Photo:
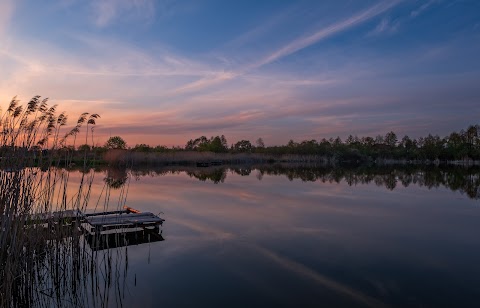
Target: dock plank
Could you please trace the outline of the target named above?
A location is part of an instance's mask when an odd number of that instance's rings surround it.
[[[34,214],[29,217],[30,221],[32,221],[36,223],[42,223],[53,222],[51,221],[57,222],[63,219],[72,220],[82,219],[83,218],[83,214],[81,211],[77,210],[63,210],[65,211],[61,211],[42,213]]]
[[[158,224],[163,223],[164,219],[160,218],[153,214],[149,212],[145,212],[141,213],[135,213],[116,215],[94,216],[85,218],[86,222],[90,224],[92,227],[115,226],[141,225]]]

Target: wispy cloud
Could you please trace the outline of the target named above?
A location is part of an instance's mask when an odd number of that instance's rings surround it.
[[[198,90],[202,88],[217,84],[223,81],[230,80],[254,70],[292,54],[319,42],[327,38],[367,21],[387,11],[399,3],[401,0],[394,0],[392,1],[383,1],[365,10],[355,14],[346,19],[317,30],[312,34],[300,37],[288,43],[279,49],[271,53],[257,61],[247,64],[236,70],[224,73],[219,76],[212,77],[208,76],[196,81],[178,88],[173,92],[181,92]]]
[[[201,79],[185,85],[177,88],[171,94],[178,94],[198,90],[230,80],[238,76],[238,74],[233,72],[221,72],[217,73],[211,74]]]
[[[0,3],[0,37],[2,36],[9,24],[13,14],[14,13],[15,5],[13,0],[2,0]]]
[[[410,16],[410,17],[414,18],[420,15],[421,14],[430,7],[434,4],[438,2],[438,0],[430,0],[423,4],[415,10],[411,11]]]
[[[156,49],[154,53],[144,49],[140,49],[124,42],[84,35],[72,37],[77,47],[73,52],[45,42],[33,40],[25,42],[10,38],[10,44],[2,44],[0,51],[0,66],[2,66],[2,76],[0,76],[0,99],[7,100],[16,94],[28,96],[45,93],[55,93],[55,98],[86,100],[95,100],[99,98],[104,98],[113,101],[132,99],[136,100],[144,96],[156,97],[160,100],[166,92],[189,79],[211,73],[210,68],[206,65],[180,56],[167,50]],[[30,48],[31,44],[36,45],[35,49]],[[90,91],[77,91],[82,88]],[[82,105],[73,106],[74,110]],[[128,110],[134,107],[126,105]]]
[[[387,11],[399,3],[400,1],[396,0],[394,1],[382,2],[371,7],[344,20],[333,24],[327,27],[318,30],[310,35],[298,38],[272,53],[261,60],[253,64],[248,68],[255,69],[275,61],[319,42],[322,40],[360,24],[365,22]]]
[[[14,1],[0,0],[0,28],[6,35],[0,37],[0,103],[4,103],[16,95],[24,101],[37,94],[49,96],[72,116],[84,111],[98,112],[103,116],[97,131],[107,137],[111,130],[124,136],[128,142],[184,144],[185,140],[202,135],[225,134],[230,141],[262,137],[270,144],[286,143],[289,139],[300,140],[352,134],[383,134],[392,127],[408,134],[433,132],[441,134],[448,129],[461,129],[462,123],[472,123],[479,93],[476,89],[480,65],[474,60],[480,45],[475,42],[479,32],[472,31],[474,16],[467,19],[438,4],[438,11],[464,25],[468,30],[455,35],[458,39],[448,42],[444,40],[452,30],[446,25],[428,30],[412,20],[411,12],[416,8],[418,19],[438,18],[424,12],[437,7],[433,2],[372,1],[374,6],[351,3],[338,5],[332,0],[332,12],[300,3],[290,6],[277,5],[280,15],[254,13],[257,18],[265,19],[258,28],[252,27],[252,19],[239,27],[252,30],[232,41],[233,35],[217,32],[219,44],[211,47],[214,52],[192,54],[191,45],[170,36],[210,34],[204,31],[176,30],[163,37],[155,27],[179,25],[177,19],[170,19],[133,30],[144,37],[139,39],[124,35],[124,27],[116,27],[123,19],[148,17],[148,3],[155,5],[155,19],[161,18],[162,10],[178,9],[160,6],[170,0],[149,1],[99,0],[105,4],[98,26],[109,27],[108,31],[83,25],[92,21],[93,0],[86,4],[81,0],[64,0],[65,9],[45,7],[45,16],[73,19],[72,26],[59,30],[48,23],[41,23],[43,36],[32,30],[31,12],[19,9]],[[372,30],[370,35],[387,35],[394,32],[399,26],[411,32],[415,40],[396,41],[394,36],[374,43],[361,37],[363,29]],[[458,118],[449,120],[448,125],[435,126],[435,118],[445,117],[454,113]],[[296,19],[309,9],[315,10],[300,22]],[[468,76],[460,77],[454,73],[471,72]],[[19,26],[13,30],[12,15]],[[414,126],[414,122],[421,122],[424,127]],[[316,44],[323,48],[307,48]],[[425,114],[429,114],[429,122],[425,121]],[[194,13],[205,14],[201,9]]]
[[[149,21],[154,17],[155,13],[154,0],[94,0],[92,5],[94,20],[95,24],[100,27],[104,27],[114,22],[116,19],[121,18]]]
[[[390,34],[394,33],[398,30],[400,23],[398,20],[393,21],[389,18],[388,17],[384,17],[377,25],[374,29],[367,34],[367,36],[374,36],[382,34]]]
[[[206,65],[175,54],[165,49],[157,49],[155,54],[117,40],[98,37],[90,35],[76,35],[69,35],[72,40],[81,45],[75,52],[70,52],[44,42],[34,41],[38,49],[32,50],[28,45],[11,38],[12,44],[0,49],[0,54],[25,67],[38,70],[42,69],[57,73],[69,75],[84,75],[114,77],[131,77],[140,76],[147,77],[198,76],[204,76],[208,74],[212,74],[212,70]]]
[[[277,27],[284,23],[289,18],[297,13],[289,7],[288,9],[283,10],[279,13],[275,15],[271,16],[259,26],[253,28],[227,42],[224,47],[228,49],[233,48],[237,48],[246,45],[250,44],[255,41],[262,38],[265,35],[272,31]]]

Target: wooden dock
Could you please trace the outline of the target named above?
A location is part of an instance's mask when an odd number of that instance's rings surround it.
[[[29,215],[25,221],[25,232],[37,236],[40,234],[45,241],[55,239],[63,239],[72,237],[75,234],[83,234],[87,242],[93,251],[157,242],[164,240],[160,227],[165,220],[149,212],[143,212],[126,206],[123,210],[92,213],[84,213],[78,210],[69,210]]]
[[[59,211],[48,213],[44,213],[30,215],[26,223],[33,224],[58,223],[62,222],[75,221],[83,219],[84,215],[81,211],[77,210],[67,210],[63,211]]]
[[[92,213],[83,213],[78,210],[69,210],[38,214],[32,215],[27,222],[30,225],[36,224],[61,225],[69,224],[73,222],[78,222],[82,225],[83,229],[92,233],[99,233],[103,231],[114,229],[122,229],[124,232],[126,229],[137,228],[158,228],[165,220],[149,212],[140,212],[140,211],[126,206],[124,210]]]
[[[95,232],[108,230],[113,229],[147,227],[154,227],[163,224],[164,221],[165,220],[149,212],[143,213],[131,213],[109,214],[105,215],[85,216],[85,222],[89,224],[95,231]]]

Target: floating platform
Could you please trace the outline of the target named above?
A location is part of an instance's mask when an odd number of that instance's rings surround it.
[[[78,210],[69,210],[46,213],[35,214],[28,216],[25,222],[25,232],[35,233],[37,235],[41,233],[42,238],[47,239],[69,238],[75,233],[79,232],[83,234],[92,250],[96,251],[106,249],[156,242],[164,240],[159,227],[165,220],[149,212],[143,212],[126,206],[123,210],[92,213],[84,213]]]
[[[140,227],[142,228],[162,225],[165,220],[149,212],[144,213],[128,213],[110,214],[104,215],[86,216],[84,222],[90,225],[95,232],[108,230],[113,229],[132,228],[136,228]]]
[[[58,223],[62,222],[75,221],[83,219],[84,215],[81,211],[77,210],[66,210],[64,211],[60,211],[48,213],[43,213],[31,215],[27,221],[27,223],[32,224]]]
[[[97,233],[108,230],[115,229],[120,229],[156,227],[163,224],[165,220],[149,212],[140,212],[140,211],[126,206],[124,210],[111,211],[85,214],[78,210],[68,210],[49,213],[36,214],[31,216],[27,223],[31,225],[35,224],[62,225],[69,224],[73,222],[81,222],[82,228],[88,231]]]

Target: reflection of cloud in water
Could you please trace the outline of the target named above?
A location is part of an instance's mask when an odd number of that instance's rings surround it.
[[[169,222],[184,226],[196,232],[194,236],[167,236],[171,245],[161,247],[162,264],[157,263],[155,266],[166,268],[178,255],[194,255],[200,253],[204,253],[205,249],[212,249],[221,256],[225,246],[238,248],[242,251],[247,251],[254,252],[256,256],[261,256],[278,265],[284,269],[304,278],[308,278],[323,287],[350,297],[354,300],[370,306],[381,307],[380,303],[367,296],[316,272],[308,267],[281,256],[273,252],[254,243],[255,240],[249,236],[234,234],[219,228],[215,227],[193,220],[169,218]],[[263,292],[269,293],[272,298],[281,297],[276,289],[272,287],[267,283],[249,271],[248,272],[236,271],[236,266],[228,266],[228,270],[240,278],[251,283],[257,288],[261,288]],[[294,230],[290,230],[291,233],[317,233],[332,234],[331,231],[318,228],[298,228]],[[221,266],[226,266],[228,262]]]
[[[244,238],[229,234],[229,236],[223,239],[226,240],[225,245],[234,246],[236,250],[253,253],[266,259],[268,264],[274,264],[280,267],[284,270],[300,277],[299,279],[311,281],[319,286],[344,296],[360,304],[370,307],[386,307],[386,305],[380,301],[357,290],[324,275],[307,266],[259,245],[250,240]],[[272,299],[281,302],[284,295],[278,292],[278,289],[271,287],[269,283],[252,269],[246,269],[240,270],[236,265],[232,265],[228,262],[222,265],[232,274],[254,286]],[[304,229],[300,228],[296,230],[292,230],[292,232],[321,233],[331,233],[330,231],[319,229]],[[195,229],[210,234],[214,231],[214,235],[223,234],[224,232],[220,230],[212,230],[203,226]],[[194,245],[190,250],[195,250],[200,248],[205,245]],[[222,254],[222,250],[218,251],[218,246],[216,252]]]
[[[375,181],[350,186],[346,181],[291,181],[285,176],[264,173],[262,181],[258,181],[253,171],[248,177],[230,172],[224,183],[215,185],[210,181],[200,181],[182,172],[153,177],[146,176],[130,183],[129,204],[148,211],[165,213],[164,235],[166,240],[162,245],[152,245],[152,265],[148,267],[139,264],[146,259],[146,247],[131,249],[130,261],[145,273],[155,272],[155,277],[164,275],[165,281],[154,290],[167,289],[170,298],[177,298],[181,292],[189,292],[193,299],[198,286],[191,273],[202,269],[213,274],[205,283],[228,293],[231,280],[235,285],[260,296],[269,303],[292,303],[297,300],[322,300],[325,295],[333,304],[337,300],[351,302],[355,305],[376,306],[384,305],[371,297],[380,298],[388,304],[394,304],[397,296],[417,296],[423,299],[429,296],[416,294],[410,287],[420,288],[423,283],[437,284],[425,276],[419,277],[419,273],[438,274],[447,280],[449,271],[458,278],[461,266],[451,261],[465,256],[467,243],[472,244],[478,213],[475,201],[464,197],[452,207],[452,192],[444,187],[430,191],[424,186],[412,185],[406,189],[399,185],[393,191],[377,185]],[[441,254],[445,247],[451,247],[452,255]],[[474,258],[479,252],[468,247]],[[418,281],[412,282],[409,277],[418,277]],[[305,291],[308,297],[297,297]],[[205,297],[197,294],[200,300]]]
[[[231,239],[233,236],[233,234],[217,228],[210,226],[211,225],[202,224],[195,220],[179,219],[173,218],[168,219],[173,222],[186,227],[192,230],[199,232],[200,234],[208,236],[210,238],[226,240],[227,239]]]
[[[370,307],[387,307],[383,303],[361,292],[327,277],[304,265],[282,256],[270,250],[260,246],[251,244],[249,246],[261,255],[277,264],[284,269],[299,275],[303,278],[308,278],[321,286],[348,297],[362,304],[364,304]]]

